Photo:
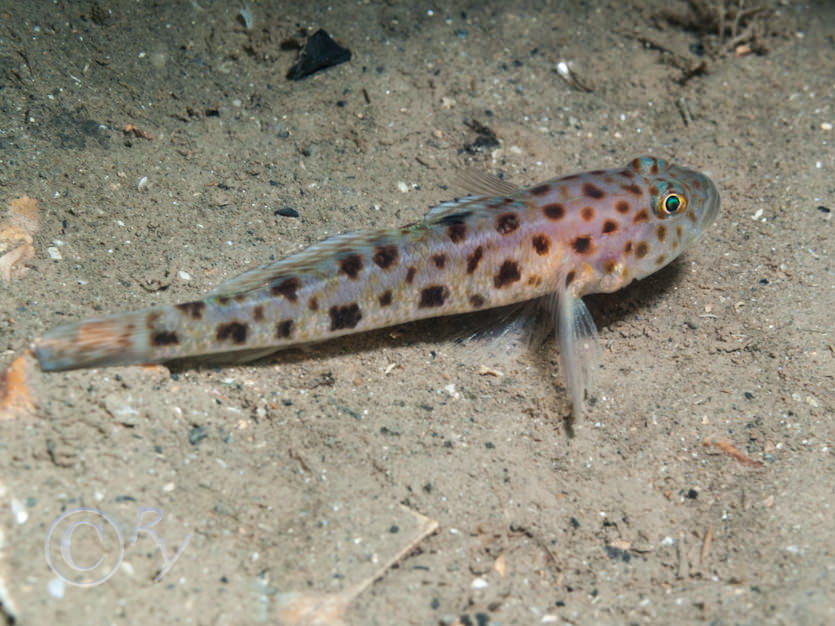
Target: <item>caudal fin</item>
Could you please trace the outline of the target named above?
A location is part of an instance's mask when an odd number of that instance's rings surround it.
[[[80,368],[157,362],[165,360],[156,348],[149,341],[149,331],[145,323],[150,309],[63,324],[49,331],[33,343],[31,349],[44,371],[55,371]]]

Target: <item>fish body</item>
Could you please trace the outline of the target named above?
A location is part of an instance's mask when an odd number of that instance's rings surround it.
[[[31,347],[44,371],[89,367],[163,362],[181,358],[239,351],[267,351],[426,318],[469,312],[551,296],[559,331],[562,370],[574,411],[578,413],[594,367],[596,335],[593,321],[580,298],[591,293],[611,292],[666,265],[697,239],[719,212],[719,195],[711,180],[700,173],[651,157],[640,157],[622,168],[574,174],[519,190],[501,181],[482,184],[484,193],[435,206],[422,221],[397,229],[353,232],[330,239],[281,260],[246,271],[202,299],[70,323],[49,331]]]

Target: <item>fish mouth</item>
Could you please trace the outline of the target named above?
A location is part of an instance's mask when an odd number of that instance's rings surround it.
[[[701,223],[702,231],[710,226],[715,220],[718,215],[720,207],[720,198],[719,193],[712,180],[706,177],[704,179],[707,185],[707,191],[705,195],[705,201]]]

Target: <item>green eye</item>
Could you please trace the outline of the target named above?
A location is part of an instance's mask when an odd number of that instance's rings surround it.
[[[686,206],[686,199],[682,196],[676,193],[671,193],[664,198],[662,205],[664,213],[670,215],[682,212]]]

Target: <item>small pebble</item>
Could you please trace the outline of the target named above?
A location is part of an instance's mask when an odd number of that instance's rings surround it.
[[[275,210],[273,215],[287,217],[298,218],[300,214],[299,215],[298,211],[291,207],[284,207]]]

